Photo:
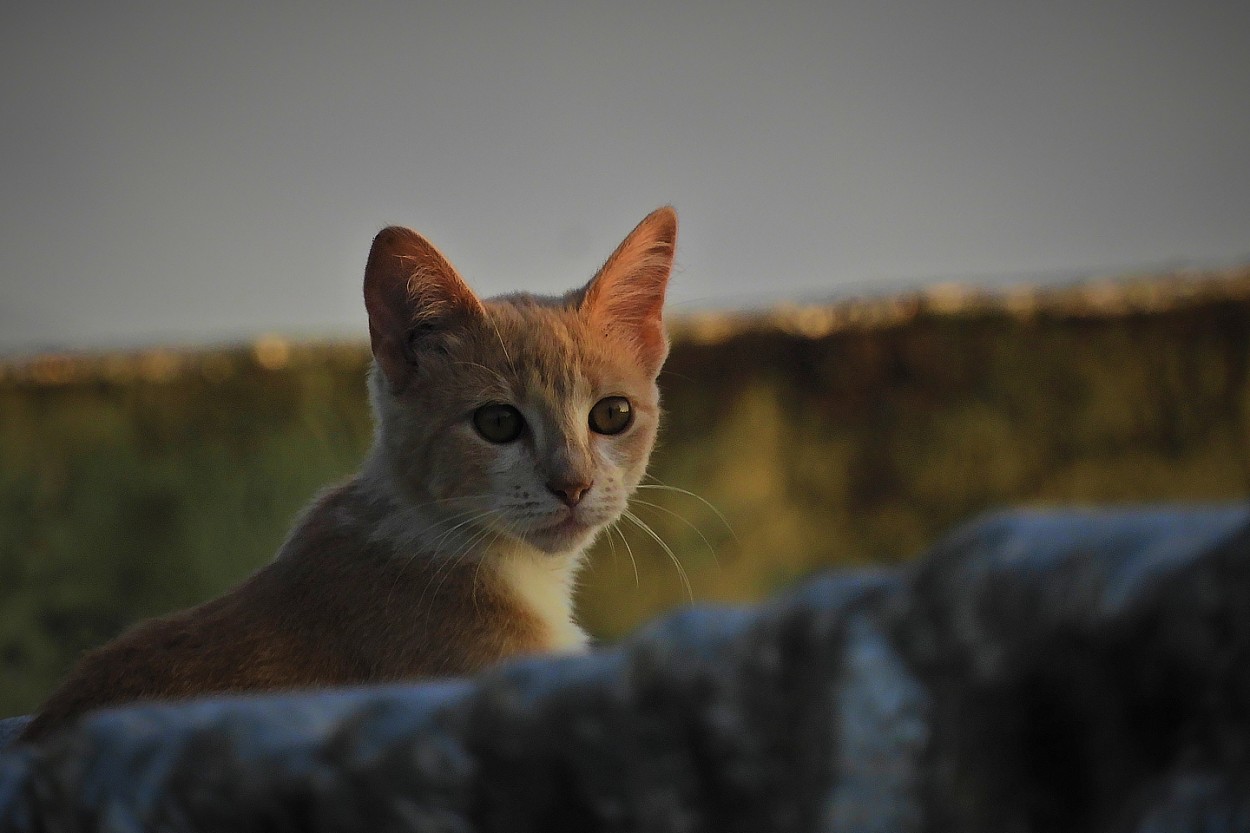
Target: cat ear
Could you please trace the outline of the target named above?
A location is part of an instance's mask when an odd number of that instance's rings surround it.
[[[393,391],[397,393],[405,388],[415,365],[413,338],[421,329],[452,322],[458,317],[484,314],[482,304],[443,255],[421,235],[407,228],[392,226],[383,229],[374,239],[366,264],[364,279],[364,293],[373,355]]]
[[[651,213],[626,237],[583,291],[580,308],[594,326],[623,339],[633,347],[639,360],[652,376],[657,374],[668,352],[668,342],[662,318],[665,290],[673,265],[677,228],[677,216],[672,206],[665,206]]]

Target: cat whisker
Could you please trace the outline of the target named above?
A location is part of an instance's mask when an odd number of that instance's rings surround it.
[[[482,566],[486,559],[479,558],[473,572],[471,583],[471,597],[474,608],[474,610],[480,613],[480,607],[478,601],[478,587],[479,577]],[[503,532],[496,531],[495,536],[487,546],[487,549],[496,542]]]
[[[494,509],[470,510],[455,515],[440,523],[449,523],[456,518],[462,517],[466,514],[470,516],[446,531],[430,549],[432,553],[437,554],[443,541],[457,530],[469,524],[485,518],[494,513]],[[474,533],[454,554],[442,559],[437,564],[418,601],[417,605],[419,608],[435,578],[457,560],[461,551],[467,551],[480,535],[480,531]],[[387,606],[403,574],[416,558],[430,554],[415,552],[405,562],[404,566],[397,576],[387,600]]]
[[[501,516],[501,519],[503,528],[494,530],[494,535],[485,548],[488,549],[506,533],[517,537],[521,537],[520,531],[517,528],[516,524],[508,521],[506,517]],[[479,610],[477,599],[478,580],[482,565],[487,560],[480,557],[474,570],[471,584],[472,588],[471,594],[475,610]]]
[[[608,542],[614,567],[616,566],[618,558],[613,537],[611,533],[613,528],[610,524],[605,530],[606,534],[605,537]]]
[[[626,510],[622,513],[622,517],[631,521],[651,537],[664,550],[676,567],[689,599],[693,601],[692,587],[687,574],[681,563],[667,543],[647,524],[630,511]]]
[[[658,504],[642,500],[640,498],[634,497],[631,502],[654,509],[676,518],[695,532],[701,539],[707,548],[719,570],[721,566],[715,548],[708,539],[696,525],[677,512]]]
[[[518,375],[515,366],[498,328],[495,322],[487,315],[486,319],[491,326],[507,361],[510,369],[514,377]]]
[[[405,509],[422,509],[433,506],[448,504],[454,504],[458,502],[475,501],[480,501],[485,498],[489,499],[490,495],[485,494],[481,495],[472,495],[456,496],[444,498],[438,498],[418,503],[404,503]],[[472,511],[473,507],[466,511]]]
[[[662,377],[671,377],[695,384],[695,380],[686,375],[665,369],[662,369],[660,375]]]
[[[741,542],[736,532],[726,518],[716,506],[696,493],[685,489],[664,484],[660,482],[655,478],[648,475],[655,483],[637,485],[637,489],[652,489],[668,491],[688,496],[700,502],[712,512],[731,535],[736,543],[740,544]]]
[[[434,584],[434,580],[441,575],[438,585],[434,587],[432,598],[436,600],[442,587],[458,566],[471,556],[476,545],[495,531],[488,526],[476,532],[454,554],[447,558],[439,565],[431,576],[417,603],[417,608],[420,609],[426,595]],[[482,515],[493,513],[493,509]]]
[[[438,554],[444,541],[458,530],[467,525],[494,514],[495,510],[490,509],[480,510],[473,509],[458,513],[438,523],[431,525],[430,530],[435,530],[440,526],[454,521],[460,518],[465,518],[448,529],[443,534],[430,548],[432,554]]]
[[[428,526],[427,531],[432,533],[449,524],[454,524],[441,535],[428,549],[430,555],[437,555],[444,541],[458,530],[465,526],[488,516],[493,510],[481,510],[477,508],[471,508],[453,514]],[[418,557],[418,552],[414,551],[405,562],[404,570]],[[398,583],[399,575],[396,580]]]
[[[460,548],[445,564],[446,569],[441,570],[442,578],[434,591],[434,598],[439,597],[439,591],[455,571],[455,569],[472,555],[479,544],[488,538],[494,539],[499,537],[499,533],[487,527],[481,529]],[[482,558],[478,558],[476,567],[481,567]]]
[[[487,372],[494,376],[497,381],[505,388],[509,387],[507,381],[503,375],[496,370],[480,363],[463,360],[456,360],[455,364],[478,368]]]
[[[610,540],[611,532],[615,531],[620,536],[625,547],[631,563],[635,579],[635,584],[636,590],[640,585],[640,581],[637,563],[628,540],[624,534],[619,528],[620,518],[611,524],[608,528]]]

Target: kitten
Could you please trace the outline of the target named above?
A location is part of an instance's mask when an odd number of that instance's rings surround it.
[[[259,691],[388,681],[474,672],[513,655],[583,649],[587,639],[572,618],[572,591],[583,554],[598,532],[620,517],[648,462],[659,419],[657,376],[669,349],[661,311],[676,241],[676,214],[667,206],[652,213],[629,234],[586,287],[552,299],[522,293],[480,301],[441,254],[419,234],[401,227],[385,228],[374,240],[365,268],[364,291],[374,363],[368,383],[376,421],[375,442],[357,477],[320,495],[300,518],[274,560],[220,598],[139,625],[84,657],[26,729],[22,738],[33,739],[96,707],[139,700],[182,698],[227,691]]]

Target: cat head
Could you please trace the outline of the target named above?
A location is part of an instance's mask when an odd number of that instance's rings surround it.
[[[656,379],[669,349],[661,315],[665,290],[672,267],[677,228],[675,212],[667,206],[652,213],[629,234],[589,283],[558,298],[517,294],[480,300],[433,245],[409,228],[389,227],[376,236],[366,266],[364,291],[374,358],[371,391],[379,430],[375,450],[406,499],[432,521],[427,545],[441,550],[502,541],[553,554],[580,552],[600,529],[618,518],[644,473],[655,440],[660,410]]]

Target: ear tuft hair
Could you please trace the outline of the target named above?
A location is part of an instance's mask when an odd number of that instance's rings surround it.
[[[398,393],[407,386],[414,364],[410,343],[412,334],[419,329],[441,326],[459,317],[485,314],[481,302],[460,277],[448,260],[425,238],[413,230],[398,226],[391,226],[381,230],[374,239],[366,264],[364,279],[364,296],[374,357],[393,391]]]

